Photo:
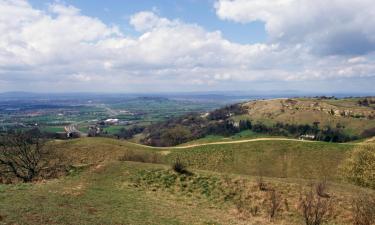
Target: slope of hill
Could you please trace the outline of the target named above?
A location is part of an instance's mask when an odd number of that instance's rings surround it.
[[[357,187],[343,183],[339,179],[338,166],[354,146],[363,144],[345,144],[289,140],[261,139],[250,142],[229,143],[216,143],[208,145],[162,148],[150,147],[119,140],[104,138],[83,138],[69,141],[56,141],[49,144],[56,150],[61,151],[66,158],[66,163],[73,164],[83,169],[70,171],[67,177],[31,184],[22,184],[0,185],[0,224],[271,224],[285,224],[298,225],[304,222],[298,205],[301,194],[307,192],[311,188],[309,184],[324,177],[329,179],[328,190],[330,200],[335,206],[327,219],[331,224],[352,224],[351,200],[359,193],[373,193],[372,190]],[[271,223],[269,218],[270,194],[271,189],[276,191],[281,205]],[[173,171],[168,164],[175,162],[176,158],[187,165],[191,175],[180,174]],[[259,188],[259,176],[264,176],[262,183],[267,186],[267,191]],[[153,162],[155,163],[140,163],[131,161]],[[149,157],[156,154],[158,158]]]
[[[161,148],[144,146],[125,141],[117,140],[106,138],[83,138],[75,140],[57,142],[53,143],[55,149],[63,151],[67,162],[74,164],[93,164],[106,163],[116,161],[125,155],[137,152],[140,157],[155,154],[160,155],[157,162],[170,164],[177,158],[181,159],[189,168],[208,170],[219,172],[242,174],[257,176],[260,175],[270,177],[311,179],[326,177],[336,181],[339,180],[338,167],[341,162],[346,156],[347,152],[354,148],[355,144],[346,144],[304,141],[275,138],[263,138],[246,141],[234,142],[212,143],[207,145],[203,143],[190,146]]]
[[[242,107],[246,109],[246,114],[234,117],[235,120],[245,119],[247,118],[255,121],[259,121],[269,125],[272,125],[278,122],[282,123],[297,124],[308,124],[312,125],[317,122],[322,127],[324,126],[339,127],[349,134],[356,135],[360,135],[366,130],[375,129],[375,115],[374,104],[363,105],[359,105],[360,99],[355,98],[351,99],[341,99],[337,100],[333,99],[304,99],[300,98],[298,99],[277,99],[261,101],[253,101],[242,104]],[[375,101],[370,99],[369,102]]]
[[[295,99],[285,99],[257,100],[239,104],[232,105],[203,114],[191,114],[154,124],[146,128],[137,140],[146,145],[159,146],[172,146],[182,144],[191,141],[195,141],[199,143],[198,139],[205,138],[200,141],[211,141],[218,138],[236,136],[245,131],[255,137],[264,136],[281,136],[294,138],[305,137],[315,140],[330,142],[348,142],[354,140],[371,137],[375,135],[375,107],[373,98],[324,99],[320,98],[297,98]]]

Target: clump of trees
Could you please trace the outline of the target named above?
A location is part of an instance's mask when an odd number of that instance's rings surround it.
[[[207,118],[210,120],[225,120],[235,115],[241,115],[246,113],[246,110],[240,105],[242,104],[235,104],[233,105],[227,106],[223,108],[219,109],[216,110],[210,113]]]
[[[363,145],[358,147],[353,151],[352,151],[346,161],[343,162],[342,169],[344,178],[350,182],[360,186],[367,187],[375,189],[375,145]]]
[[[208,125],[208,121],[206,118],[202,118],[199,114],[189,114],[184,116],[175,118],[165,121],[153,124],[145,128],[143,133],[147,136],[140,142],[148,145],[157,146],[169,146],[176,145],[192,140],[204,137],[205,133],[205,130]]]
[[[375,135],[375,126],[374,128],[370,128],[365,130],[361,133],[361,137],[364,138],[374,137]]]
[[[375,104],[375,100],[374,100],[371,98],[366,98],[364,99],[358,100],[358,105],[361,106],[369,107],[371,103],[372,104]]]
[[[133,137],[135,135],[143,132],[145,128],[145,126],[140,126],[136,125],[132,127],[127,129],[122,127],[119,133],[117,133],[117,137],[120,138],[125,139],[129,139]]]
[[[47,163],[47,158],[51,152],[50,148],[45,145],[46,141],[38,136],[33,136],[27,133],[13,133],[15,134],[2,135],[0,138],[0,170],[2,175],[8,176],[12,176],[22,180],[24,182],[29,182],[40,175],[40,173],[44,167]]]

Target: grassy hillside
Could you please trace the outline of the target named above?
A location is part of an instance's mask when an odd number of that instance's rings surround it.
[[[75,164],[94,164],[116,161],[128,151],[135,150],[141,152],[149,152],[154,150],[149,148],[140,146],[129,142],[114,139],[106,138],[81,138],[77,139],[65,141],[61,141],[57,140],[49,144],[56,150],[62,152],[66,161]]]
[[[319,122],[321,127],[328,125],[332,127],[341,126],[347,134],[354,135],[360,135],[364,130],[368,129],[375,128],[375,111],[372,105],[366,106],[359,105],[357,101],[361,100],[357,98],[349,99],[312,99],[301,98],[297,99],[278,99],[259,101],[253,101],[242,104],[242,107],[246,109],[247,113],[232,118],[236,120],[245,119],[262,122],[268,125],[272,125],[278,122],[293,124],[312,124],[315,122]]]
[[[337,181],[338,177],[337,170],[340,163],[346,156],[347,152],[351,150],[355,145],[353,144],[344,144],[317,142],[304,142],[272,140],[267,140],[244,143],[223,144],[198,146],[184,149],[172,148],[152,148],[131,143],[125,141],[103,138],[82,138],[69,141],[61,141],[53,143],[55,148],[63,150],[66,160],[75,164],[83,164],[100,163],[116,161],[126,153],[135,151],[146,154],[159,153],[165,163],[171,163],[178,157],[191,168],[208,170],[220,172],[254,175],[260,175],[269,177],[306,178],[306,179],[326,176]]]
[[[62,152],[67,163],[86,166],[75,166],[66,177],[32,184],[0,185],[0,224],[216,224],[282,224],[299,225],[304,222],[297,204],[301,195],[309,190],[311,182],[327,175],[330,180],[328,192],[331,200],[335,206],[329,217],[330,224],[343,225],[352,223],[351,202],[357,193],[373,193],[373,191],[338,182],[338,166],[355,145],[315,142],[286,141],[267,140],[242,143],[205,145],[185,148],[153,148],[124,141],[104,138],[82,138],[68,141],[56,141],[49,143],[51,147]],[[270,193],[259,188],[259,175],[264,176],[264,183],[268,189],[274,189],[282,202],[275,218],[270,222],[268,216]],[[153,164],[123,161],[123,156],[130,153],[134,154],[132,159],[139,160],[151,154],[159,154],[162,164]],[[170,169],[170,165],[177,158],[186,163],[192,175],[179,174]],[[138,158],[133,157],[138,154]]]
[[[317,178],[326,176],[333,180],[338,180],[338,166],[346,156],[347,152],[351,150],[354,145],[350,144],[340,144],[317,142],[274,141],[257,141],[257,142],[217,145],[210,145],[178,150],[173,150],[167,156],[168,160],[172,162],[174,158],[179,158],[192,168],[210,170],[220,172],[257,175],[272,177],[297,178]]]
[[[199,171],[195,171],[193,176],[188,177],[174,173],[167,166],[126,162],[116,162],[103,166],[97,166],[76,175],[72,175],[62,179],[27,185],[0,185],[0,224],[7,224],[151,224],[271,224],[267,218],[267,199],[267,192],[260,191],[254,178],[242,176],[231,176]],[[300,192],[306,187],[304,182],[297,183],[281,181],[274,179],[266,179],[267,186],[275,187],[284,201],[275,219],[272,224],[302,224],[302,218],[296,206]],[[350,200],[354,192],[366,191],[358,188],[339,186],[332,184],[329,191],[335,204],[341,207],[334,207],[333,215],[330,221],[334,224],[350,224],[351,219],[350,210]],[[252,216],[246,213],[247,204],[252,207],[258,207],[258,213]]]
[[[151,166],[133,163],[114,163],[107,167],[93,169],[76,176],[71,176],[63,179],[32,185],[20,185],[0,186],[0,224],[211,224],[215,221],[220,221],[227,225],[228,216],[223,215],[219,208],[213,208],[213,205],[204,201],[195,201],[183,199],[163,192],[157,193],[135,188],[131,185],[130,177],[140,169],[147,168]]]

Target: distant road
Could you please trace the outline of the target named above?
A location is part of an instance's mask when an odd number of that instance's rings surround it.
[[[239,140],[233,141],[213,142],[210,143],[194,144],[184,146],[164,147],[157,147],[149,146],[131,142],[130,143],[140,146],[149,148],[160,149],[185,149],[197,147],[201,146],[218,145],[234,144],[241,143],[255,142],[262,141],[286,141],[303,142],[307,142],[314,143],[319,142],[321,141],[317,141],[303,140],[297,139],[279,138],[257,138],[253,139]],[[340,143],[343,144],[349,144],[354,145],[356,144],[348,143]]]
[[[114,117],[119,115],[120,114],[116,111],[110,108],[104,104],[101,104],[96,106],[102,108],[106,110],[110,117]]]

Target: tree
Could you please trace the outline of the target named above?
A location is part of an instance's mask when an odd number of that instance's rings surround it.
[[[0,137],[0,170],[1,174],[10,174],[26,182],[32,181],[40,172],[44,165],[44,160],[49,151],[49,150],[45,145],[45,140],[42,140],[39,136],[35,137],[30,134],[23,133],[18,133],[5,135]]]
[[[342,166],[343,175],[348,181],[358,185],[375,189],[375,145],[371,144],[367,145],[358,146],[355,150],[351,152],[350,156],[345,160]]]
[[[185,142],[190,139],[191,134],[190,130],[180,125],[178,125],[174,127],[165,131],[161,136],[161,140],[163,145],[166,146],[172,146],[180,144]]]

